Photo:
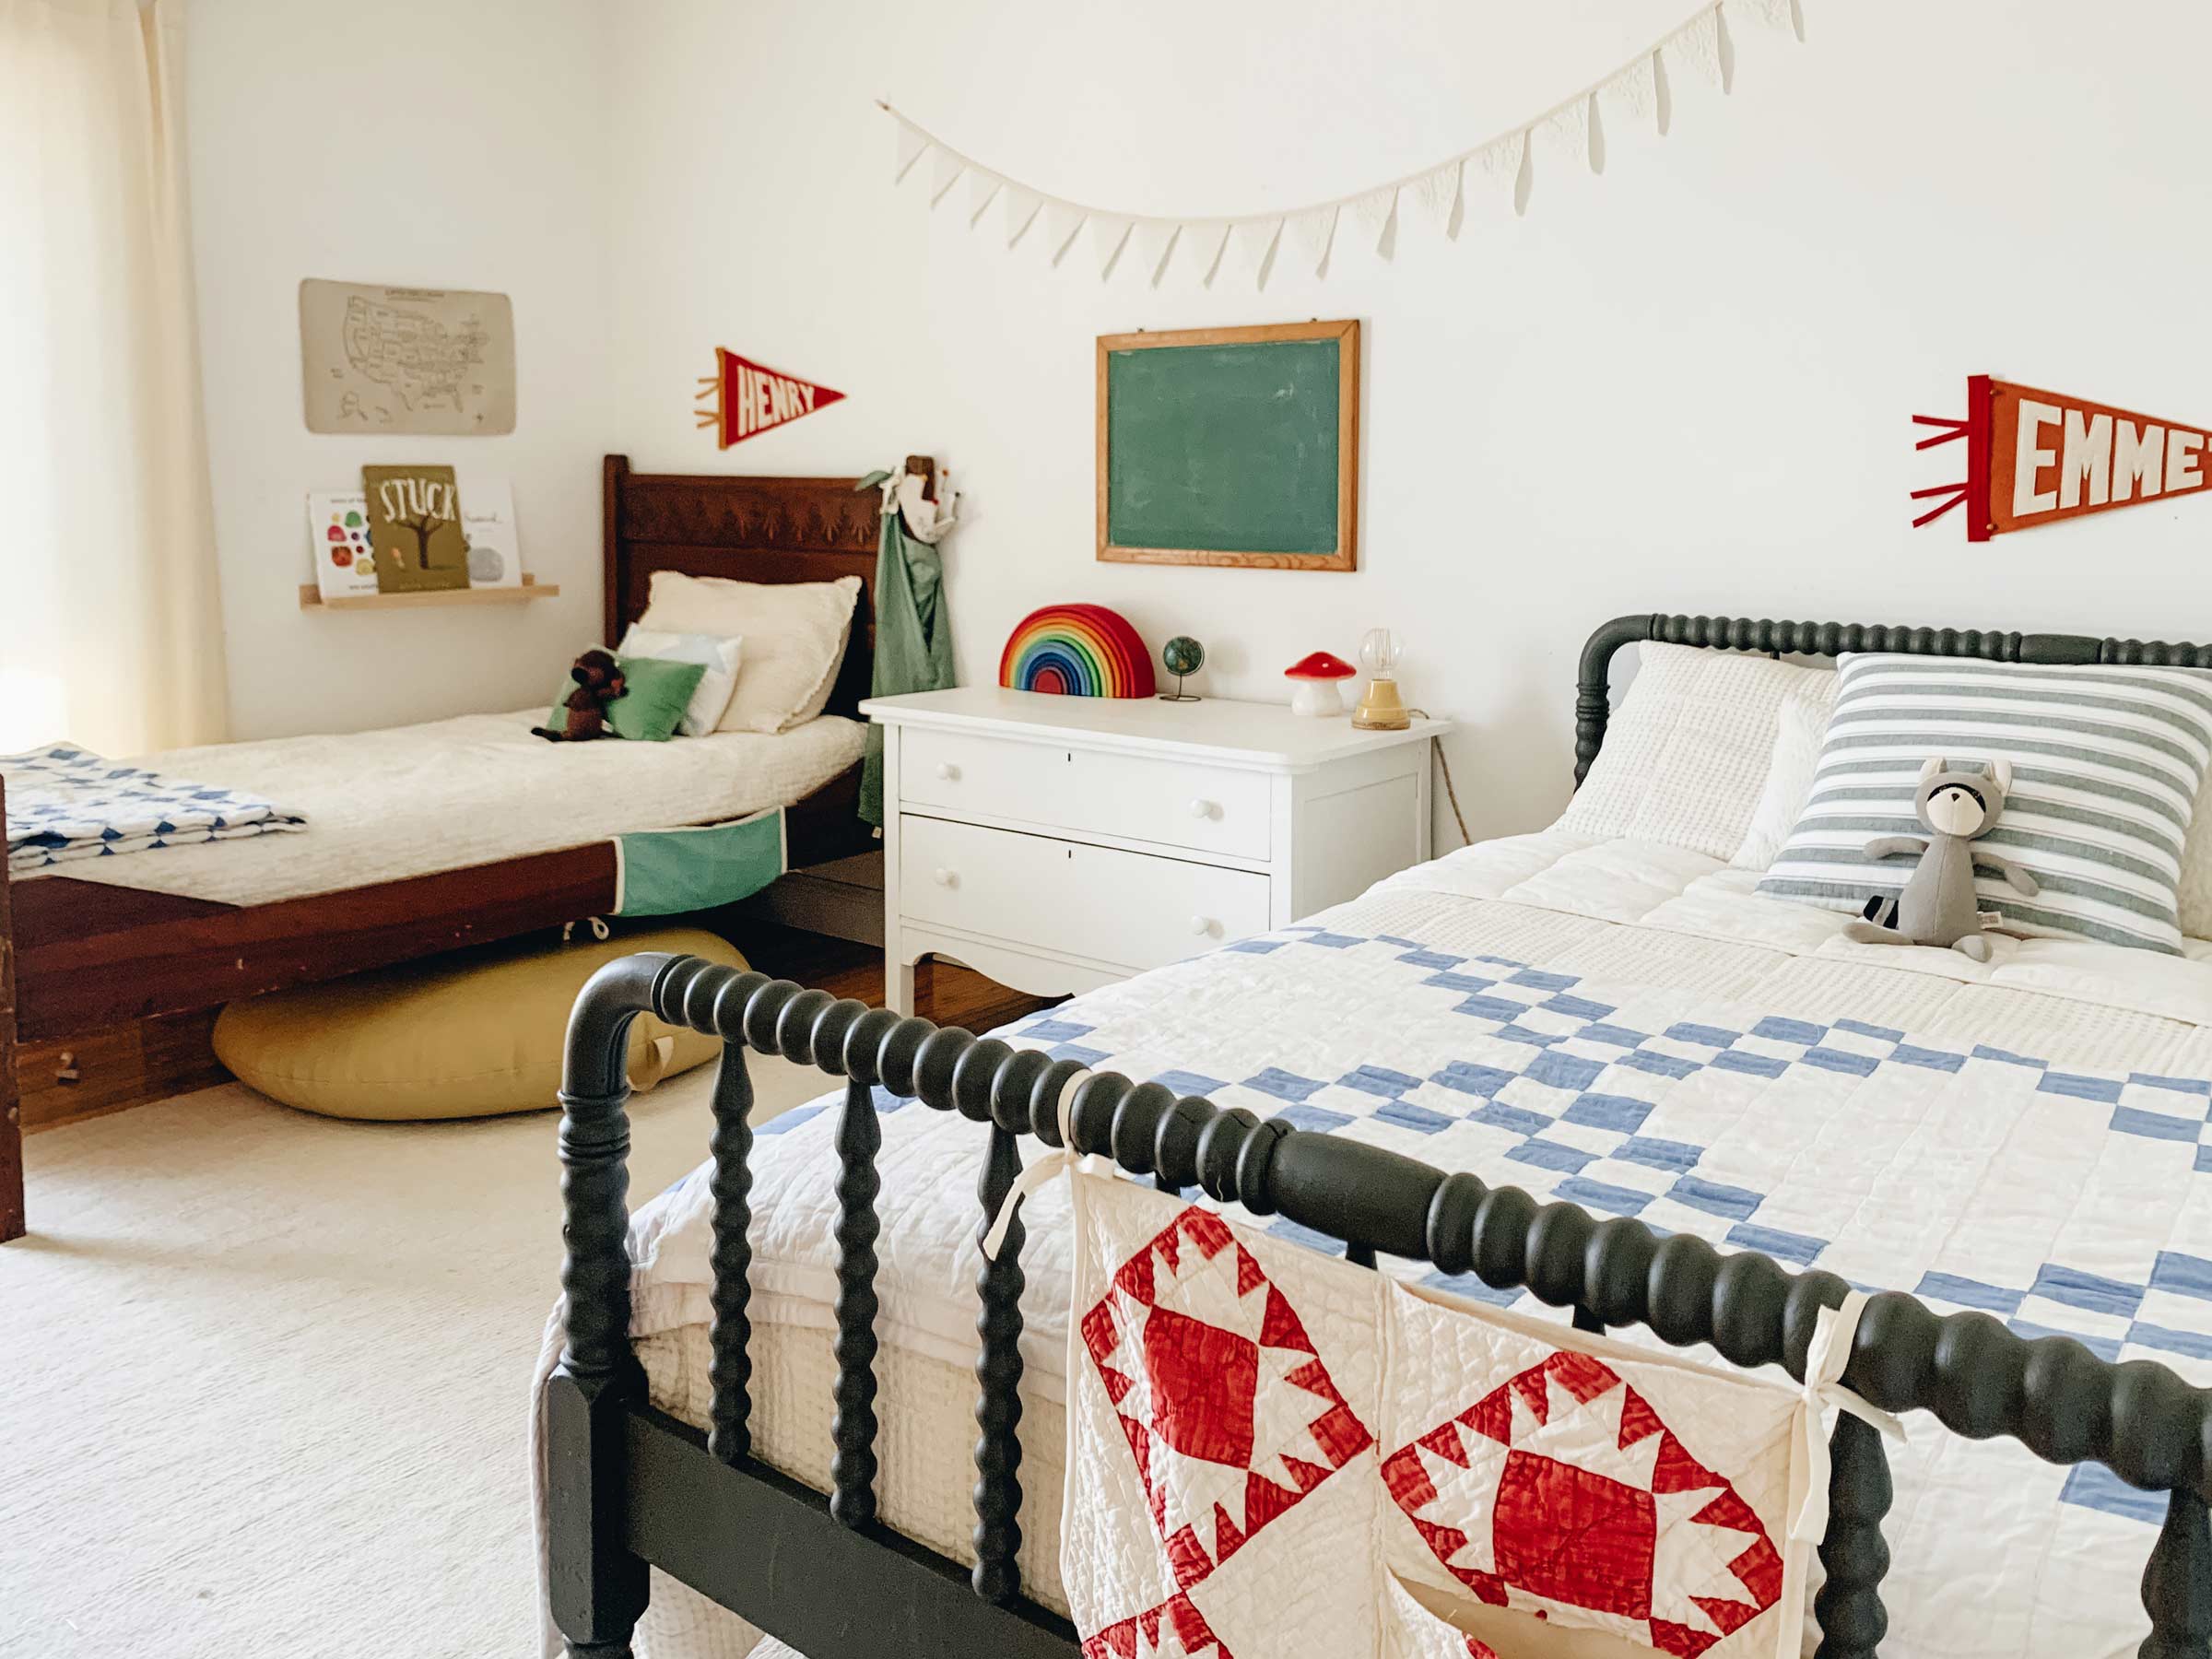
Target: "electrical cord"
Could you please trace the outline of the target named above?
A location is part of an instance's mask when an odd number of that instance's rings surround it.
[[[1465,846],[1472,842],[1456,794],[1447,759],[1441,741],[1431,738],[1431,749],[1437,769],[1441,776],[1449,806]],[[1409,715],[1426,719],[1432,718],[1425,710],[1414,708],[1407,711]]]

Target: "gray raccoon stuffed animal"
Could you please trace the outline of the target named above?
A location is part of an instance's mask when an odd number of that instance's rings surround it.
[[[1865,854],[1877,859],[1917,853],[1921,860],[1891,907],[1878,898],[1869,902],[1865,919],[1847,924],[1845,936],[1863,943],[1948,947],[1978,961],[1989,961],[1994,948],[1983,929],[2001,917],[1980,910],[1974,885],[1977,865],[1994,871],[2017,891],[2030,897],[2041,891],[2035,877],[2021,865],[1973,842],[1994,827],[2013,782],[2009,762],[1993,759],[1985,772],[1954,771],[1942,758],[1930,758],[1921,769],[1916,806],[1918,819],[1931,837],[1884,836],[1866,842]]]

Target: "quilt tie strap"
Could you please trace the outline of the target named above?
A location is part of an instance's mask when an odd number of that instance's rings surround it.
[[[1065,1172],[1072,1171],[1085,1160],[1073,1149],[1072,1106],[1078,1087],[1095,1074],[1088,1069],[1079,1069],[1068,1077],[1060,1092],[1055,1109],[1062,1147],[1027,1166],[1006,1194],[982,1241],[982,1249],[986,1259],[995,1261],[1021,1200]]]
[[[1806,1485],[1787,1533],[1792,1541],[1818,1545],[1825,1536],[1830,1516],[1830,1456],[1823,1422],[1825,1408],[1831,1406],[1866,1421],[1892,1441],[1903,1441],[1905,1435],[1900,1420],[1842,1386],[1840,1380],[1849,1362],[1860,1317],[1869,1299],[1865,1291],[1849,1291],[1840,1308],[1820,1310],[1808,1350],[1796,1429],[1800,1450],[1799,1466],[1806,1472]]]

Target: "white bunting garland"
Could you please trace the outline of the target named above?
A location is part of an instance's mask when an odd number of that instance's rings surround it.
[[[1397,242],[1391,229],[1404,218],[1453,236],[1462,219],[1504,196],[1516,215],[1528,212],[1537,172],[1605,171],[1606,132],[1649,122],[1663,137],[1672,124],[1671,65],[1726,92],[1732,89],[1736,61],[1730,18],[1806,37],[1801,0],[1705,0],[1683,23],[1596,82],[1502,134],[1412,174],[1331,200],[1265,214],[1196,218],[1136,215],[1065,201],[981,166],[879,100],[895,126],[894,183],[906,181],[929,153],[929,201],[934,209],[965,175],[969,224],[979,226],[995,200],[1007,248],[1022,242],[1040,220],[1051,264],[1061,265],[1088,225],[1093,262],[1103,279],[1127,256],[1156,287],[1174,266],[1209,285],[1224,268],[1262,284],[1279,261],[1324,276],[1338,231],[1387,256]]]
[[[1640,54],[1596,93],[1601,109],[1612,119],[1624,122],[1642,121],[1653,117],[1657,104],[1657,53]]]
[[[1004,185],[1001,194],[1006,245],[1010,248],[1019,241],[1040,213],[1044,199],[1041,194],[1024,186],[1009,182]]]
[[[961,158],[940,147],[932,156],[932,179],[930,190],[930,201],[933,207],[943,199],[966,169],[966,163]]]
[[[1067,252],[1088,216],[1087,210],[1075,205],[1046,197],[1043,207],[1043,218],[1048,248],[1053,263],[1057,265]]]
[[[1590,125],[1586,102],[1579,101],[1557,111],[1535,126],[1534,133],[1542,150],[1541,160],[1563,169],[1578,170],[1588,161],[1590,150]]]
[[[1448,232],[1455,211],[1460,206],[1465,158],[1457,158],[1425,175],[1409,186],[1424,220],[1433,229]]]
[[[1136,251],[1148,285],[1158,286],[1182,226],[1171,220],[1145,220],[1136,227],[1135,235]]]
[[[894,182],[902,182],[915,163],[929,147],[931,141],[925,134],[900,116],[896,116],[896,148]]]
[[[1124,244],[1128,240],[1135,222],[1128,218],[1094,214],[1088,220],[1094,251],[1101,277],[1109,272]]]
[[[1231,228],[1230,241],[1239,270],[1262,280],[1270,265],[1270,256],[1281,235],[1285,220],[1276,218],[1233,222]]]
[[[1231,227],[1227,220],[1209,220],[1183,226],[1177,244],[1186,252],[1191,265],[1202,282],[1210,282],[1222,260]]]
[[[969,176],[969,221],[971,229],[979,223],[1003,184],[1003,180],[979,170],[971,170]]]
[[[1318,275],[1324,272],[1333,241],[1339,208],[1335,203],[1310,209],[1292,218],[1289,221],[1300,261]]]
[[[1352,216],[1363,241],[1381,252],[1391,222],[1397,211],[1399,186],[1392,185],[1369,193],[1351,202]]]

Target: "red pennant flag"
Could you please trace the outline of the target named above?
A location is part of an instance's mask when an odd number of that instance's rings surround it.
[[[698,411],[698,426],[718,429],[718,447],[723,449],[841,400],[845,394],[762,366],[724,348],[717,348],[718,373],[700,379],[700,400],[713,398],[713,407]]]
[[[1968,445],[1968,476],[1965,481],[1912,491],[1914,500],[1939,500],[1912,522],[1916,528],[1963,504],[1970,542],[2058,521],[2202,491],[2212,482],[2212,430],[1979,375],[1968,380],[1968,412],[1964,420],[1915,415],[1914,423],[1941,429],[1915,445],[1924,450],[1963,438]]]

